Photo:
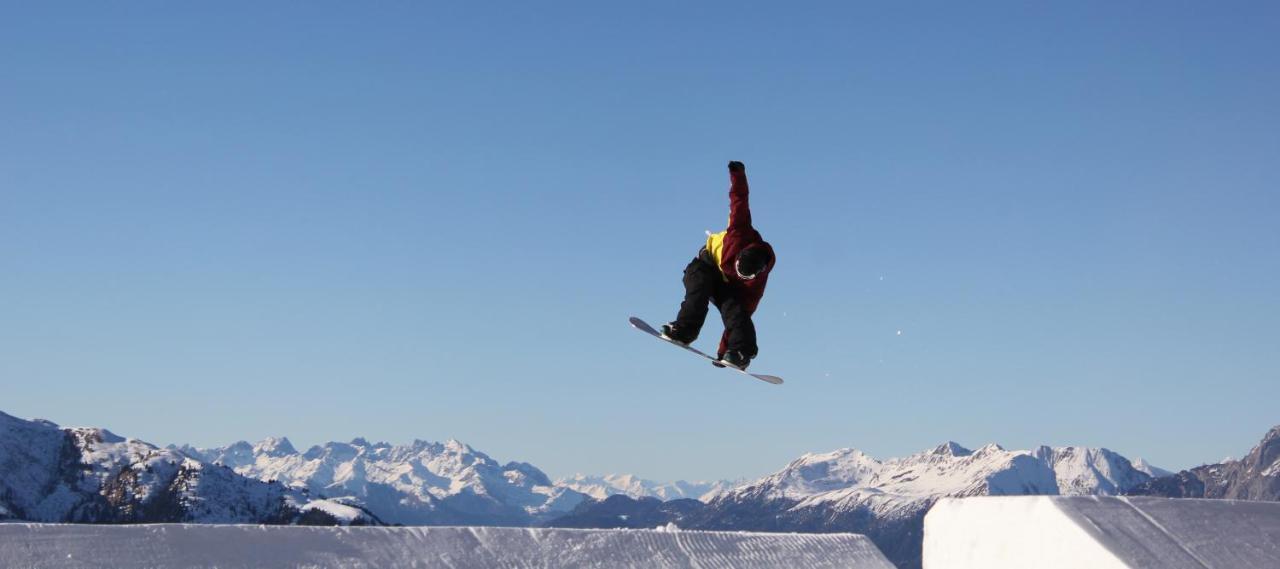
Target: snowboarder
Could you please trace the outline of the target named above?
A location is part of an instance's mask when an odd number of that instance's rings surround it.
[[[662,326],[662,334],[672,341],[687,345],[697,338],[708,312],[708,301],[716,305],[721,314],[725,328],[718,348],[716,365],[723,366],[722,362],[744,370],[758,353],[755,327],[751,318],[761,299],[775,261],[773,249],[753,227],[748,202],[748,185],[743,162],[731,161],[728,165],[730,181],[730,213],[727,230],[709,234],[705,244],[684,270],[685,295],[675,321]]]

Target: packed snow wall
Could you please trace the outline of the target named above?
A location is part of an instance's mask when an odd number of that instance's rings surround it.
[[[1021,496],[1017,497],[982,497],[940,500],[926,515],[924,525],[923,569],[1050,569],[1087,567],[1093,569],[1274,569],[1280,566],[1280,503],[1221,500],[1169,499],[1154,498]]]
[[[510,568],[792,568],[893,569],[891,565],[866,537],[854,534],[796,534],[637,530],[583,530],[471,527],[318,527],[203,525],[145,525],[121,526],[37,524],[0,524],[0,568],[50,567],[71,568],[216,567],[221,569],[259,567],[353,568],[392,567],[475,569],[499,567]]]

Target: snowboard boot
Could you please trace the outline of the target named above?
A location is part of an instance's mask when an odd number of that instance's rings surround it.
[[[745,370],[750,365],[751,357],[740,351],[731,350],[722,355],[719,361],[713,363],[723,368],[726,364],[741,370]]]
[[[661,330],[662,335],[666,338],[681,345],[688,346],[695,338],[687,334],[674,322],[662,325]]]

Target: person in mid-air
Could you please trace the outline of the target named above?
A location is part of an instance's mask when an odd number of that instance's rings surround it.
[[[730,214],[727,230],[708,235],[706,243],[684,270],[685,296],[675,321],[662,326],[662,332],[669,340],[688,345],[697,338],[708,313],[708,301],[715,304],[721,314],[725,328],[718,348],[716,365],[728,364],[744,370],[758,353],[756,333],[752,318],[764,292],[769,274],[775,264],[775,256],[772,248],[753,227],[748,200],[749,190],[743,162],[731,161],[728,165],[730,180]]]

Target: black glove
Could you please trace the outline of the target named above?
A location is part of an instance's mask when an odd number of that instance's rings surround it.
[[[745,172],[745,167],[743,163],[738,161],[730,161],[728,164],[728,168],[730,172]]]

